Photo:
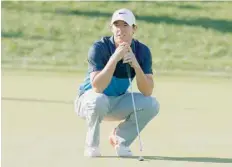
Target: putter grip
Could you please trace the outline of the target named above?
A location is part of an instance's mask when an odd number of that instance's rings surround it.
[[[126,68],[128,76],[128,78],[131,78],[131,74],[130,65],[128,64],[126,64]]]

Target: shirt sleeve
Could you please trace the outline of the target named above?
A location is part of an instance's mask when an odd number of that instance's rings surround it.
[[[152,65],[152,56],[149,48],[147,47],[145,47],[141,50],[143,50],[142,53],[143,58],[144,56],[143,62],[141,67],[144,73],[147,74],[153,74]]]
[[[93,44],[89,50],[88,55],[88,72],[90,73],[96,71],[101,71],[104,67],[105,65],[103,61],[104,55],[103,49],[101,48],[100,44],[95,44],[97,43]]]

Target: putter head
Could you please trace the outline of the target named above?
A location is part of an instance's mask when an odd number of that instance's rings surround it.
[[[144,161],[144,158],[141,156],[139,156],[138,160],[140,161]]]

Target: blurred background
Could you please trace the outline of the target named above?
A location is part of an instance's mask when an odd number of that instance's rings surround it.
[[[20,69],[81,72],[87,70],[87,56],[88,50],[92,43],[104,36],[110,36],[109,23],[113,12],[120,8],[127,8],[132,10],[136,16],[137,20],[138,28],[135,38],[149,46],[153,56],[153,67],[158,72],[183,72],[216,73],[220,75],[228,75],[232,73],[232,11],[232,2],[12,2],[3,1],[2,4],[2,27],[1,31],[2,39],[2,69]]]

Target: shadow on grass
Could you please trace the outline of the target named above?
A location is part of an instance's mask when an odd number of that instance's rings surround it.
[[[22,38],[24,36],[23,33],[24,32],[16,31],[12,32],[14,31],[11,32],[7,32],[1,31],[1,36],[4,38]]]
[[[184,5],[177,5],[178,8],[183,9],[193,10],[197,10],[201,9],[201,7],[188,4]]]
[[[156,2],[156,5],[159,7],[173,7],[181,9],[194,10],[198,10],[202,8],[202,7],[191,4],[190,4],[187,2],[174,2],[168,1],[170,2]]]
[[[136,16],[137,21],[138,20],[156,24],[161,23],[176,25],[183,25],[199,27],[203,27],[207,29],[213,29],[222,32],[232,32],[232,20],[228,21],[229,20],[213,19],[204,17],[196,18],[186,18],[181,19],[163,15],[165,16]],[[113,15],[110,13],[103,12],[97,11],[87,11],[73,10],[67,11],[69,10],[56,10],[56,13],[62,14],[75,15],[80,15],[90,17],[105,17],[109,18]]]
[[[162,23],[176,25],[184,25],[189,26],[202,27],[207,29],[211,29],[226,33],[230,32],[231,34],[232,30],[232,20],[229,20],[215,19],[204,17],[194,18],[188,17],[190,18],[177,18],[164,15],[159,16],[139,15],[135,17],[138,20],[156,24],[158,23]],[[111,19],[112,13],[107,12],[103,12],[99,10],[77,10],[61,9],[53,10],[45,9],[47,10],[42,9],[42,10],[38,9],[34,9],[25,7],[19,9],[12,6],[7,6],[6,4],[5,8],[13,10],[18,10],[20,11],[25,10],[29,12],[44,13],[53,13],[65,15],[79,15],[85,17],[103,17]],[[158,5],[165,6],[171,6],[180,8],[185,9],[199,9],[199,7],[189,4],[182,4],[162,3],[157,3]]]
[[[57,100],[41,99],[35,98],[25,98],[9,97],[3,97],[0,99],[7,101],[12,101],[25,102],[29,102],[44,103],[49,103],[64,104],[74,104],[74,101],[71,101]]]
[[[200,162],[217,163],[232,163],[232,158],[224,158],[208,157],[175,157],[159,156],[143,156],[144,160],[145,161],[152,160],[156,160],[173,161],[181,161],[196,162]],[[125,159],[137,159],[140,157],[136,156],[131,156],[133,157],[122,157],[119,158]],[[120,157],[115,156],[102,156],[100,157],[98,158],[118,158]]]
[[[55,41],[59,41],[62,39],[54,38],[50,38],[42,36],[35,35],[33,36],[26,36],[22,33],[24,32],[19,31],[15,31],[7,32],[1,31],[1,37],[4,38],[13,38],[11,39],[16,38],[21,38],[26,40],[30,39],[31,40],[40,40]]]

